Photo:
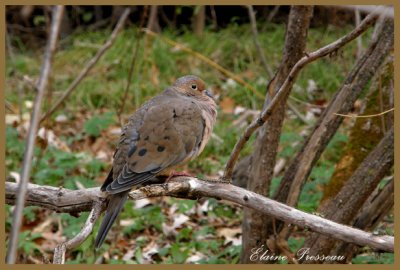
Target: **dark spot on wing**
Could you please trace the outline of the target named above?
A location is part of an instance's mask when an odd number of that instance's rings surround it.
[[[146,136],[144,139],[146,142],[149,138],[149,136]]]
[[[128,157],[131,157],[135,152],[137,148],[137,147],[134,143],[129,150],[128,153]]]
[[[169,140],[171,138],[168,136],[164,136],[165,141],[166,140]]]
[[[140,150],[138,154],[140,155],[138,156],[144,156],[146,154],[147,150],[148,149],[144,148]]]
[[[173,111],[173,118],[176,118],[177,116],[175,109]]]
[[[163,152],[165,149],[165,147],[163,146],[158,146],[157,151],[159,152]]]

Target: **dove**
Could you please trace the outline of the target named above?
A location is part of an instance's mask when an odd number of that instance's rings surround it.
[[[95,241],[95,247],[99,248],[103,243],[108,232],[121,211],[130,191],[135,187],[148,183],[157,176],[173,176],[174,168],[182,165],[197,157],[203,150],[211,135],[213,127],[216,121],[217,111],[217,106],[210,92],[206,90],[204,81],[193,75],[187,75],[177,79],[175,83],[140,107],[134,114],[130,116],[127,123],[123,126],[119,142],[115,153],[112,167],[100,190],[107,193],[108,205]]]

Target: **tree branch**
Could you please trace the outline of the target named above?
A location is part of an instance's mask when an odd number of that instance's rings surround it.
[[[86,65],[80,73],[75,79],[69,86],[62,96],[58,99],[51,109],[41,118],[40,122],[42,122],[56,111],[70,95],[90,71],[98,61],[105,52],[111,47],[119,33],[122,29],[127,19],[130,12],[130,8],[126,8],[120,18],[111,35],[105,44],[98,50],[96,54]]]
[[[81,230],[75,237],[68,241],[64,243],[60,244],[55,248],[53,260],[53,264],[65,264],[65,254],[67,250],[72,250],[80,245],[88,238],[92,231],[94,226],[102,211],[102,205],[100,201],[96,201],[86,221],[84,226]]]
[[[318,216],[306,213],[255,193],[229,184],[211,181],[206,181],[189,177],[175,177],[171,182],[147,186],[141,188],[133,191],[129,194],[131,199],[137,200],[149,197],[166,196],[195,199],[202,197],[209,197],[227,200],[255,210],[260,212],[260,214],[267,215],[304,228],[308,228],[313,231],[350,243],[369,246],[373,248],[390,252],[394,252],[394,238],[390,236],[378,236],[347,226],[336,223]],[[104,202],[104,194],[97,188],[76,191],[52,187],[29,184],[27,196],[27,202],[31,205],[35,205],[44,207],[48,209],[56,209],[67,212],[89,211],[93,202]],[[6,181],[6,202],[12,205],[15,201],[16,190],[17,184]],[[83,228],[87,230],[87,226]]]
[[[332,43],[329,44],[311,53],[307,54],[298,61],[292,69],[282,85],[276,93],[269,105],[262,112],[259,117],[248,126],[236,144],[228,161],[225,168],[224,174],[222,178],[228,180],[232,178],[233,170],[240,153],[242,149],[249,139],[252,134],[269,119],[275,109],[281,100],[287,95],[297,76],[301,70],[303,68],[308,64],[337,50],[356,38],[368,29],[376,20],[378,16],[376,13],[371,13],[361,22],[359,26],[346,35]]]
[[[390,19],[386,19],[385,28],[377,39],[372,42],[362,57],[356,63],[343,84],[321,116],[313,131],[308,137],[303,145],[301,150],[291,162],[274,196],[278,201],[285,202],[289,205],[294,206],[297,204],[302,185],[308,177],[315,163],[318,159],[339,127],[344,118],[338,117],[335,113],[347,114],[351,109],[355,101],[381,64],[393,46],[393,25],[390,21]]]
[[[250,5],[247,6],[250,21],[251,25],[252,33],[255,45],[257,50],[260,57],[261,62],[264,69],[270,78],[271,78],[275,75],[274,74],[271,68],[268,64],[264,53],[258,38],[257,24],[256,21],[255,13],[253,7]]]
[[[264,196],[268,196],[275,166],[281,132],[286,113],[286,103],[292,87],[291,85],[287,88],[287,92],[277,104],[273,113],[259,130],[254,146],[254,150],[252,154],[247,183],[247,189]],[[291,6],[286,29],[285,39],[282,57],[280,64],[276,73],[266,88],[266,96],[262,110],[266,109],[276,93],[282,85],[292,69],[299,60],[303,57],[306,47],[309,25],[314,10],[314,6],[299,6]],[[258,246],[262,243],[267,242],[270,235],[270,230],[268,230],[268,216],[262,216],[256,211],[247,208],[244,212],[244,216],[242,224],[242,242],[241,263],[269,263],[261,260],[252,261],[251,258],[253,246]]]
[[[332,220],[346,224],[350,223],[366,200],[392,166],[394,162],[394,129],[392,126],[391,130],[386,133],[384,137],[374,149],[369,154],[358,167],[336,196],[321,207],[320,212],[326,217]],[[329,254],[335,243],[334,239],[315,234],[311,234],[304,242],[304,247],[309,248],[308,255],[313,256],[320,254]]]
[[[26,149],[23,162],[23,166],[21,176],[21,180],[18,187],[18,197],[15,209],[14,208],[11,234],[8,246],[6,262],[9,264],[14,264],[16,259],[18,243],[19,232],[22,222],[22,214],[25,202],[25,197],[29,180],[32,164],[32,160],[39,121],[43,97],[47,88],[51,71],[53,58],[56,48],[64,7],[65,6],[53,6],[51,30],[46,49],[43,63],[37,89],[37,94],[35,99],[34,106],[32,113],[26,145]]]

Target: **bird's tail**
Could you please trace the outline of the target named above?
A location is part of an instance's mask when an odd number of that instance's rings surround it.
[[[106,236],[112,225],[121,211],[124,204],[128,196],[129,190],[128,191],[112,195],[109,201],[105,216],[104,217],[96,237],[95,243],[95,247],[98,248],[101,246],[104,241]]]

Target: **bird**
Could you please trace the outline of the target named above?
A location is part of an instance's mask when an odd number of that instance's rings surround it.
[[[100,189],[107,194],[108,204],[95,240],[95,248],[99,248],[104,241],[108,232],[121,211],[130,191],[135,187],[151,182],[155,177],[164,176],[172,177],[175,168],[182,165],[199,156],[210,138],[217,115],[217,105],[210,91],[206,89],[205,81],[194,75],[187,75],[177,79],[174,84],[144,104],[133,114],[129,117],[127,122],[122,129],[119,142],[114,153],[112,167]]]

